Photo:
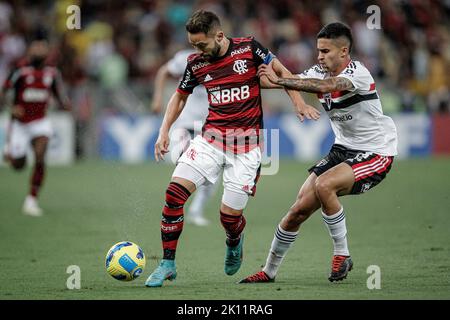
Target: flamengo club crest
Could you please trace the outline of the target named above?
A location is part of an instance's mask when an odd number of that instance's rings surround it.
[[[248,71],[247,66],[247,61],[245,60],[237,60],[234,62],[233,69],[234,71],[240,75],[245,73]]]

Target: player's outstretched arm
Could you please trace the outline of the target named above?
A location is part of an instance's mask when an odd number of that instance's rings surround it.
[[[312,119],[317,120],[320,116],[320,112],[316,109],[306,103],[300,94],[297,90],[293,90],[284,86],[283,86],[291,99],[294,105],[297,116],[302,122],[306,116],[307,119]],[[284,78],[293,77],[292,73],[276,58],[268,65],[261,65],[266,68],[271,70],[272,74],[278,78],[278,76]],[[271,80],[267,75],[260,73],[257,74],[262,78],[265,78],[274,84],[278,86],[279,84]]]
[[[304,79],[296,77],[286,77],[282,76],[280,77],[276,74],[266,65],[261,65],[258,70],[258,75],[262,76],[266,76],[269,81],[277,85],[281,85],[287,88],[295,90],[313,93],[328,93],[338,91],[349,90],[353,89],[353,84],[349,79],[341,77],[333,77],[321,80],[321,79],[306,78]]]
[[[158,70],[155,78],[153,95],[152,100],[151,108],[151,112],[157,114],[161,113],[162,110],[163,96],[166,81],[170,75],[170,74],[167,67],[167,64],[163,64]]]
[[[261,76],[259,77],[260,83],[261,88],[266,89],[284,89],[284,87],[283,86],[272,83],[266,76]]]
[[[61,74],[58,71],[52,85],[52,91],[59,105],[63,110],[67,111],[71,111],[72,107],[69,99],[65,89]]]
[[[299,90],[307,92],[316,93],[328,93],[338,91],[350,90],[353,89],[353,84],[349,79],[341,77],[333,77],[326,79],[322,80],[318,79],[295,79],[283,78],[279,79],[277,83],[291,89]]]
[[[4,109],[9,99],[6,99],[8,91],[11,89],[12,85],[12,79],[17,78],[15,77],[13,78],[16,72],[14,70],[10,72],[10,73],[2,85],[0,89],[0,112]]]
[[[172,125],[177,119],[181,113],[186,103],[187,99],[189,95],[185,95],[180,93],[181,92],[176,91],[169,100],[163,120],[162,124],[159,131],[159,135],[156,143],[154,152],[155,158],[158,161],[162,160],[164,156],[168,151],[169,143],[169,132]]]

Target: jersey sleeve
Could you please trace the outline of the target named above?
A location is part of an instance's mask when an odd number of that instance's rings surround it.
[[[181,51],[177,53],[176,53],[174,57],[167,62],[167,69],[171,75],[176,77],[180,77],[183,75],[186,68],[187,63],[187,59],[190,53],[186,51]]]
[[[257,62],[258,67],[260,64],[268,64],[276,57],[271,51],[260,44],[259,42],[252,38],[251,44],[252,46],[252,52],[256,62]]]
[[[352,61],[337,77],[345,78],[351,81],[354,87],[351,91],[370,91],[373,85],[374,81],[369,71],[362,64]]]
[[[177,89],[177,93],[178,92],[185,95],[187,94],[191,94],[196,86],[200,84],[199,83],[195,76],[193,71],[192,70],[192,66],[190,62],[188,62],[186,67],[182,78]]]

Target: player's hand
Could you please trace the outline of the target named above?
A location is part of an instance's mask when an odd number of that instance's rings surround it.
[[[277,76],[272,68],[265,64],[261,64],[258,69],[257,75],[260,77],[262,76],[266,76],[268,80],[274,84],[277,84],[277,82],[279,79],[279,77]]]
[[[160,131],[160,133],[157,140],[155,144],[154,151],[155,159],[156,159],[158,163],[160,160],[164,160],[164,154],[168,153],[169,142],[170,142],[168,133],[161,133]]]
[[[301,106],[296,106],[296,113],[301,122],[303,122],[305,117],[308,119],[317,120],[320,118],[320,111],[319,111],[315,108],[309,105],[306,104]]]
[[[14,105],[11,110],[12,117],[18,119],[23,117],[25,113],[25,109],[22,106],[18,105]]]

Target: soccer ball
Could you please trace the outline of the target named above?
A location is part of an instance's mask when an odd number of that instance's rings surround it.
[[[106,269],[109,274],[117,280],[126,281],[130,281],[135,279],[141,275],[145,267],[146,261],[143,250],[139,246],[132,242],[124,241],[115,244],[111,247],[106,256]]]

